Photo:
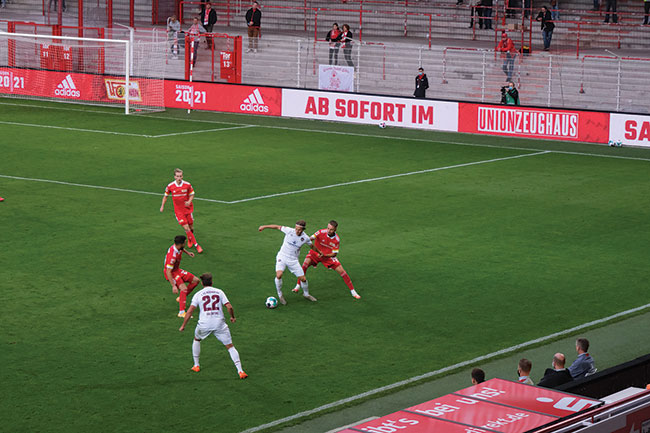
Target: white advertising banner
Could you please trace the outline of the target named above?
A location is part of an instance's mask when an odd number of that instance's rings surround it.
[[[319,67],[319,89],[324,90],[354,92],[354,67],[345,66],[325,65],[321,64]]]
[[[328,120],[344,122],[393,126],[449,131],[458,131],[458,103],[454,102],[439,101],[411,98],[399,98],[353,94],[347,94],[317,91],[288,89],[283,89],[282,100],[282,117],[289,117]]]
[[[650,116],[638,115],[632,115],[616,113],[611,113],[610,118],[609,139],[615,143],[620,143],[626,145],[646,147],[650,147]]]

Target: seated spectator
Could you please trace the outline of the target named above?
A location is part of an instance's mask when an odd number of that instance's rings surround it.
[[[584,377],[594,370],[594,359],[588,354],[589,342],[586,338],[580,338],[576,340],[576,349],[578,356],[568,369],[574,379],[579,379]]]
[[[572,381],[573,379],[570,372],[565,367],[565,356],[561,353],[555,353],[552,364],[553,368],[547,368],[543,377],[537,385],[548,388],[556,388],[565,383]]]
[[[530,373],[532,369],[532,363],[529,359],[522,358],[519,362],[518,366],[517,373],[519,377],[518,381],[525,384],[534,385],[534,383],[530,378]]]
[[[471,380],[473,385],[476,385],[484,382],[485,380],[485,373],[482,369],[478,368],[474,368],[471,372]]]

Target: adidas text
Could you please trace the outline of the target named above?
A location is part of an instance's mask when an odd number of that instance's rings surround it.
[[[249,103],[248,104],[242,103],[240,106],[240,110],[250,112],[255,112],[266,113],[269,111],[269,107],[265,105],[264,105]]]

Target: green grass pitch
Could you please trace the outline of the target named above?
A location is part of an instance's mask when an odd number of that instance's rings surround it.
[[[647,303],[650,176],[650,153],[639,149],[612,149],[601,146],[437,133],[361,126],[174,111],[148,116],[124,116],[110,109],[10,101],[0,100],[0,197],[0,224],[3,228],[1,341],[2,424],[13,431],[36,432],[170,432],[203,431],[236,432]],[[182,167],[200,199],[231,201],[437,168],[442,170],[228,204],[196,200],[196,234],[206,253],[183,259],[182,267],[197,275],[209,271],[230,299],[239,320],[230,328],[249,380],[240,381],[226,351],[214,337],[202,342],[201,373],[192,373],[191,344],[195,320],[180,334],[175,297],[161,273],[164,255],[174,236],[183,232],[174,219],[171,203],[160,213],[161,194],[175,167]],[[273,310],[264,308],[264,298],[274,294],[274,257],[283,239],[280,231],[257,232],[259,224],[290,224],[306,218],[308,234],[337,219],[341,238],[340,259],[363,299],[354,301],[339,275],[322,267],[309,269],[310,290],[319,300],[313,304],[290,292],[296,280],[285,275],[285,295],[290,305]],[[134,190],[130,192],[39,181],[34,179]]]

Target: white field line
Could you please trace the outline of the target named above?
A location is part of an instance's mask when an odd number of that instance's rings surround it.
[[[282,196],[343,186],[389,179],[444,170],[502,161],[550,153],[546,151],[532,153],[479,161],[429,169],[386,176],[359,180],[292,191],[242,199],[231,201],[227,201],[195,197],[195,200],[226,204],[234,204]],[[4,178],[48,183],[89,188],[109,190],[142,194],[162,196],[162,193],[158,193],[128,189],[74,183],[45,179],[21,177],[0,174],[0,178]]]
[[[240,433],[253,433],[304,417],[308,416],[374,395],[410,384],[464,367],[472,365],[540,343],[576,332],[586,328],[601,324],[650,308],[650,303],[634,308],[603,318],[589,322],[516,345],[449,366],[388,385],[381,387],[305,411],[258,426],[246,430]]]
[[[111,131],[77,128],[35,124],[3,121],[0,121],[0,124],[4,124],[17,126],[32,127],[58,129],[72,131],[117,135],[141,137],[146,138],[157,138],[191,134],[196,134],[209,132],[213,132],[237,129],[250,128],[256,125],[244,125],[222,128],[217,128],[206,130],[199,130],[165,134],[156,135],[152,135],[131,133]]]
[[[237,200],[228,203],[233,204],[270,198],[281,196],[290,195],[319,190],[357,184],[377,181],[426,173],[476,165],[521,158],[550,153],[549,151],[541,151],[539,152],[492,159],[441,167],[410,172],[359,180],[340,183],[285,192],[260,196]]]
[[[503,146],[487,144],[426,139],[373,134],[367,134],[337,131],[330,131],[314,129],[288,127],[268,125],[260,125],[254,124],[197,119],[169,117],[165,116],[153,116],[150,118],[190,122],[216,124],[223,124],[245,126],[254,126],[262,128],[277,129],[304,132],[354,136],[372,138],[444,144],[475,147],[482,147],[502,149],[509,149],[535,152],[542,151],[546,149],[529,148],[513,146]],[[627,156],[596,154],[594,153],[551,150],[552,153],[586,156],[629,160],[650,161],[650,158],[632,157]],[[105,114],[111,115],[124,116],[123,112],[110,112],[106,111],[78,109],[63,107],[46,107],[48,109]],[[42,108],[44,108],[37,105],[31,104],[0,103],[0,105],[20,106]],[[529,140],[529,138],[500,136],[500,138]],[[585,143],[587,144],[594,145],[594,143]]]

